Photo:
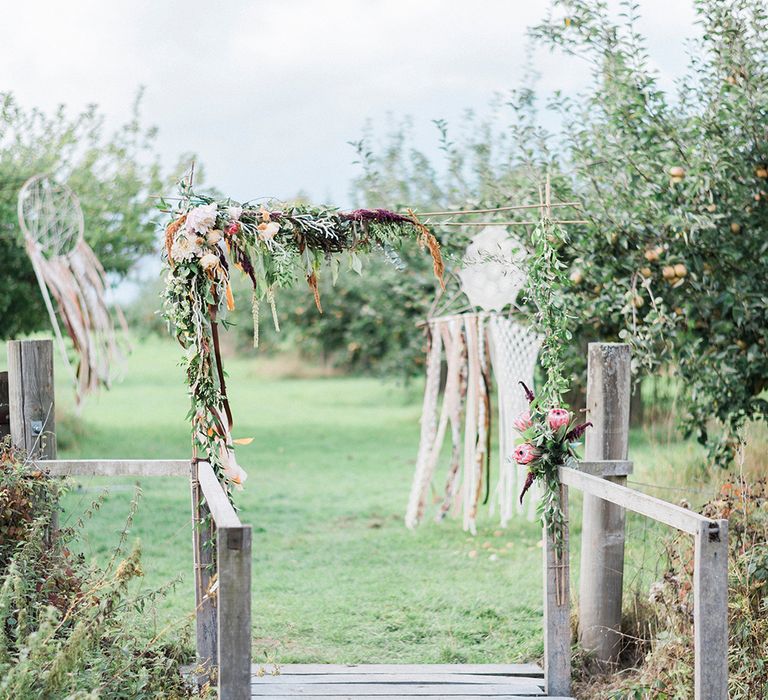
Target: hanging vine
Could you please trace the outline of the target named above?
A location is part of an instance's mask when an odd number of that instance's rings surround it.
[[[572,340],[565,293],[570,283],[565,266],[557,253],[567,242],[567,232],[548,216],[543,216],[532,235],[533,254],[528,269],[528,279],[525,294],[534,311],[533,325],[543,338],[539,358],[545,374],[545,380],[537,396],[521,382],[529,403],[529,409],[515,420],[514,425],[521,437],[514,453],[515,462],[528,468],[528,475],[520,497],[521,500],[535,480],[542,484],[542,496],[538,506],[540,515],[555,545],[557,558],[562,555],[566,522],[562,503],[558,468],[562,466],[572,466],[576,459],[575,449],[590,423],[578,424],[575,415],[564,406],[563,396],[570,386],[565,371],[564,350]]]

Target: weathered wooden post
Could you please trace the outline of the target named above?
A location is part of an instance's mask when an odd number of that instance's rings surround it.
[[[53,369],[53,345],[51,340],[8,341],[8,396],[10,432],[14,444],[24,449],[33,457],[44,459],[56,459],[55,411]]]
[[[728,700],[728,520],[719,520],[717,526],[701,523],[695,535],[694,603],[695,700]]]
[[[583,501],[583,514],[580,579],[580,642],[600,666],[607,666],[617,661],[621,645],[621,626],[625,533],[625,509],[597,497],[585,493]],[[626,460],[628,455],[629,421],[631,382],[629,345],[614,343],[590,343],[588,353],[587,418],[594,426],[586,431],[585,461],[614,460]],[[626,475],[604,477],[622,485],[626,485]]]
[[[191,481],[193,557],[195,597],[196,639],[197,662],[200,667],[200,683],[207,681],[210,670],[218,665],[217,630],[217,609],[215,603],[216,596],[211,590],[216,538],[215,525],[200,488],[198,476],[198,463],[192,463]]]
[[[570,583],[568,516],[568,488],[561,484],[560,491],[561,506],[565,517],[562,550],[558,558],[556,544],[545,525],[543,531],[544,553],[544,666],[546,693],[550,696],[570,696],[571,672]]]
[[[231,527],[219,527],[217,531],[217,547],[219,587],[218,602],[218,633],[219,691],[221,700],[251,700],[250,680],[251,676],[251,525]]]

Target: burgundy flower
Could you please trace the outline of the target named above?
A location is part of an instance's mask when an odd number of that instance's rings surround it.
[[[533,473],[529,471],[526,478],[523,488],[520,494],[519,499],[520,503],[522,503],[525,493],[529,490],[533,483],[535,478]]]
[[[569,442],[580,439],[588,427],[592,427],[593,424],[591,422],[587,422],[574,427],[574,428],[566,434],[566,440]]]
[[[519,383],[523,388],[526,397],[529,402],[530,403],[534,401],[535,397],[534,393],[529,389],[523,381],[519,381]]]

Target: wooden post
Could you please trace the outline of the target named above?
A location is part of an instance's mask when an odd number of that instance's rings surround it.
[[[11,434],[10,433],[9,410],[9,399],[8,376],[8,371],[0,372],[0,440]]]
[[[20,448],[25,449],[31,457],[44,459],[56,459],[55,410],[53,372],[53,346],[51,340],[8,341],[8,376],[10,431],[13,443]]]
[[[246,525],[237,527],[219,527],[217,532],[218,582],[218,647],[219,669],[219,700],[250,700],[251,696],[251,527]]]
[[[563,535],[563,548],[561,560],[558,562],[554,541],[545,525],[543,529],[544,555],[544,670],[547,696],[570,696],[571,674],[570,584],[568,517],[568,487],[560,485],[561,506],[565,515],[566,526]]]
[[[215,603],[215,596],[209,595],[212,582],[214,551],[216,544],[216,537],[214,524],[199,485],[197,463],[192,463],[191,489],[193,529],[192,531],[194,572],[197,664],[200,670],[199,679],[200,686],[207,681],[211,670],[218,664],[217,649],[217,609]]]
[[[695,700],[727,700],[728,694],[728,520],[719,520],[716,530],[711,524],[702,523],[695,537],[694,602],[695,696]]]
[[[617,661],[621,646],[621,627],[625,524],[625,509],[586,493],[583,502],[583,517],[580,574],[580,609],[579,616],[580,642],[601,667],[609,667]],[[630,375],[631,352],[628,345],[612,343],[590,343],[588,353],[587,418],[594,425],[586,431],[585,461],[602,460],[626,460],[628,455],[629,419],[631,380]],[[626,475],[605,477],[621,485],[626,485]]]

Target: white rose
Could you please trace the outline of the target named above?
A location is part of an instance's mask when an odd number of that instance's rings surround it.
[[[214,226],[217,214],[217,206],[215,202],[207,205],[201,205],[194,208],[188,212],[185,224],[186,229],[191,232],[205,234],[208,230]]]
[[[171,256],[173,260],[182,261],[193,259],[198,256],[201,251],[195,236],[190,236],[185,233],[181,233],[174,242],[171,249]]]
[[[243,208],[238,206],[230,206],[227,210],[228,215],[231,220],[235,221],[239,220],[239,219],[243,212]]]
[[[218,256],[212,253],[207,253],[200,258],[200,264],[203,269],[207,271],[211,270],[218,266],[220,261]]]

